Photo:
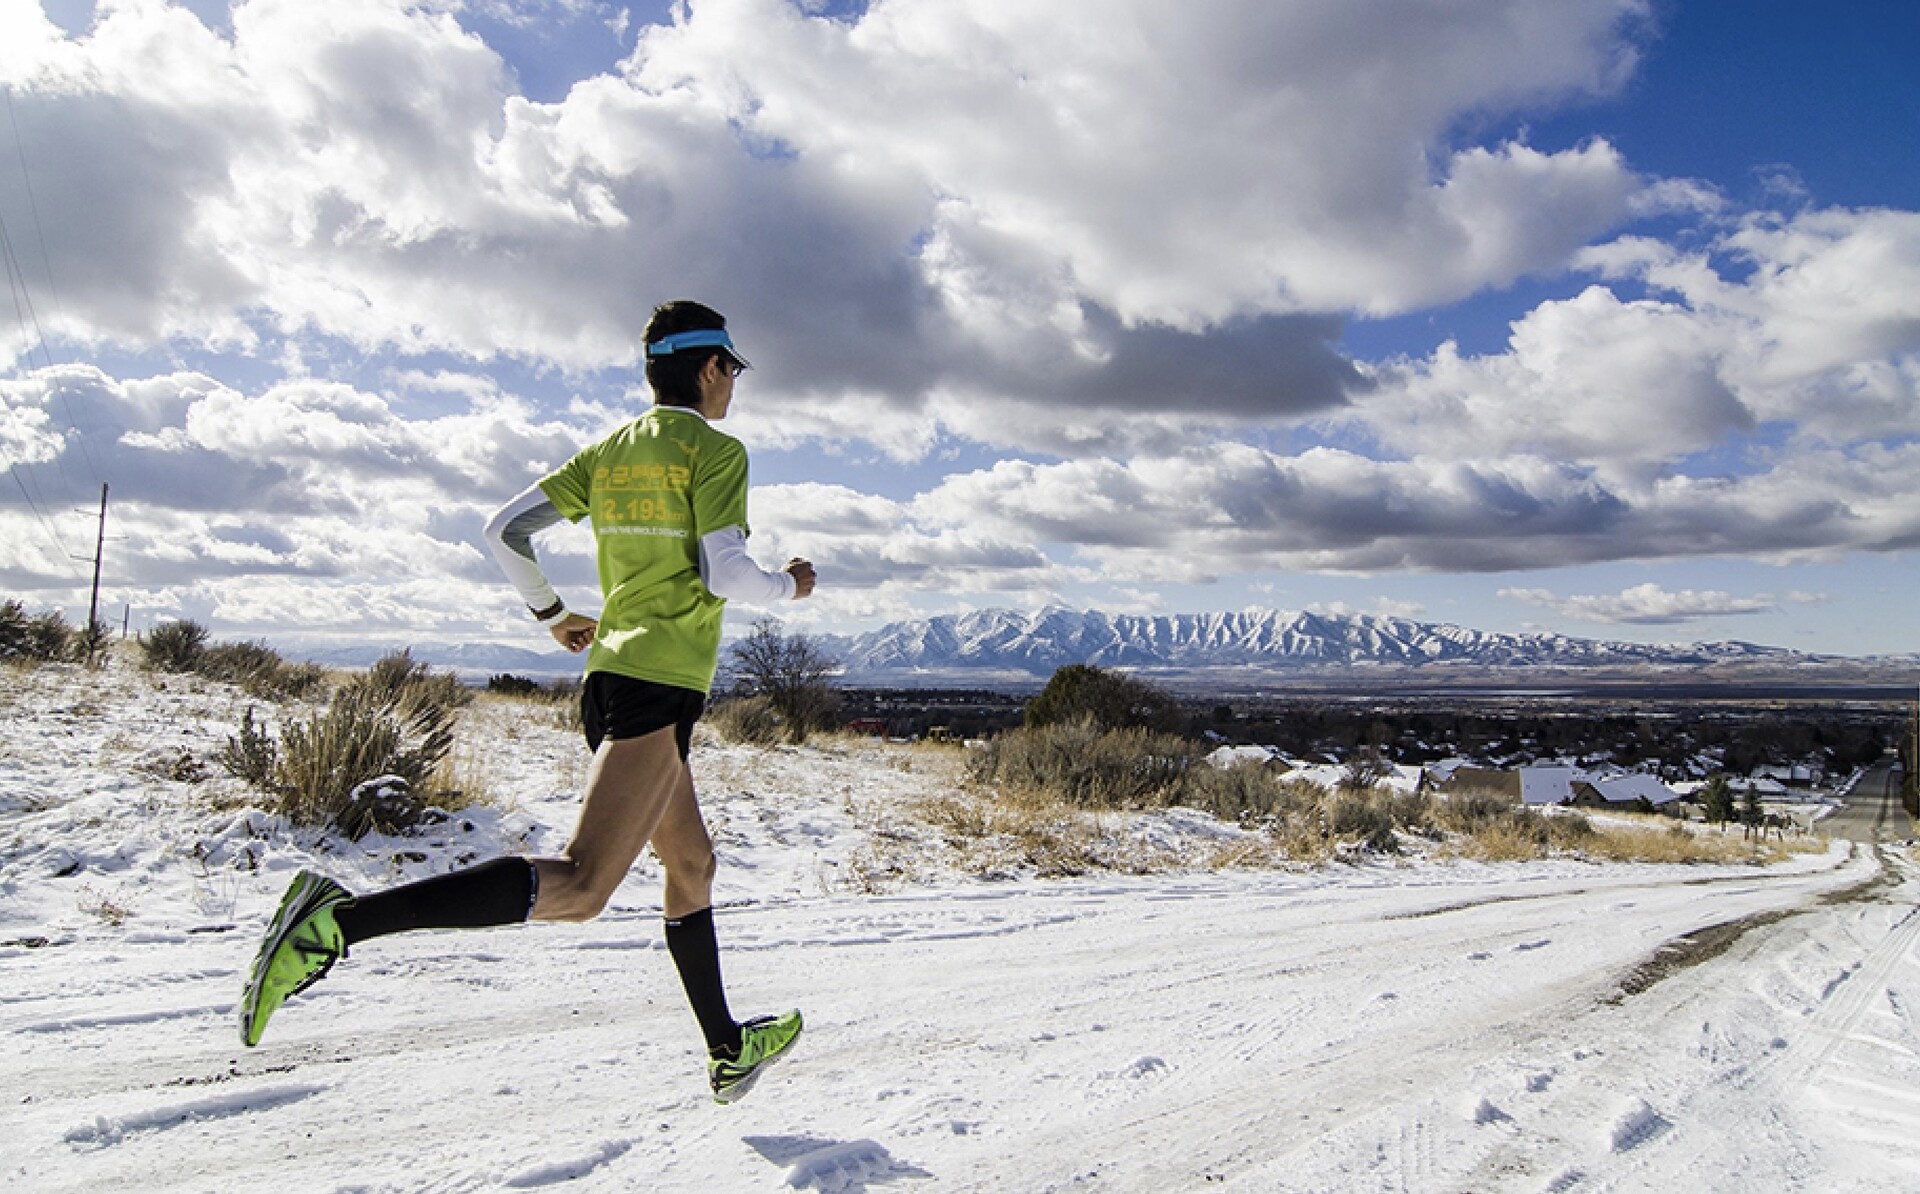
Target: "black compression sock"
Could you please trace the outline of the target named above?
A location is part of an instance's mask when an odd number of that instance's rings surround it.
[[[526,922],[529,918],[537,888],[537,871],[532,860],[516,857],[497,859],[469,869],[357,898],[352,904],[337,908],[334,915],[348,946],[374,937],[426,928],[474,928]]]
[[[738,1055],[741,1041],[739,1027],[731,1015],[724,993],[712,909],[708,908],[664,923],[666,941],[711,1054]]]

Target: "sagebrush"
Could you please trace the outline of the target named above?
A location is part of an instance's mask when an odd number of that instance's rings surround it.
[[[467,802],[447,763],[453,747],[457,710],[472,698],[451,675],[435,674],[404,652],[387,657],[337,690],[324,709],[288,721],[276,740],[247,710],[238,735],[231,738],[216,759],[225,770],[267,794],[270,808],[300,825],[325,825],[357,838],[370,831],[393,832],[412,828],[433,808],[456,807]],[[381,777],[394,777],[399,783],[386,785],[378,800],[353,799],[357,788]]]
[[[71,626],[59,610],[29,616],[20,600],[8,599],[0,603],[0,660],[51,662],[72,660],[85,644],[80,637],[85,631]]]

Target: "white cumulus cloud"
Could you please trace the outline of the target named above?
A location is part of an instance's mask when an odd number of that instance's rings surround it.
[[[1639,625],[1676,625],[1706,618],[1737,616],[1773,612],[1780,603],[1770,595],[1739,597],[1725,592],[1685,590],[1673,593],[1652,582],[1624,589],[1619,594],[1562,596],[1540,589],[1502,589],[1499,596],[1554,610],[1564,617],[1586,622]]]

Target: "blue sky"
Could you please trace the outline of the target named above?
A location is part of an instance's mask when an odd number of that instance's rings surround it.
[[[817,561],[819,597],[776,611],[806,629],[844,631],[965,608],[1065,605],[1137,612],[1310,608],[1644,641],[1741,639],[1846,655],[1920,651],[1905,597],[1920,577],[1920,96],[1910,83],[1920,12],[1891,0],[1844,4],[1506,0],[1201,3],[701,0],[682,6],[503,0],[0,3],[0,197],[12,302],[0,305],[0,591],[84,616],[90,507],[105,479],[117,494],[106,603],[140,623],[187,614],[227,635],[289,640],[534,640],[476,540],[488,509],[644,403],[632,351],[651,304],[685,294],[719,305],[755,361],[728,427],[753,450],[755,554]],[[541,544],[565,593],[591,605],[590,540],[563,530]]]

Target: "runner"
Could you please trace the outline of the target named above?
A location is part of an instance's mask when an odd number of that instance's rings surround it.
[[[724,995],[711,903],[716,861],[687,764],[689,741],[716,668],[725,600],[765,602],[809,597],[815,587],[814,567],[796,558],[780,572],[764,572],[746,554],[748,461],[741,443],[710,426],[727,415],[738,375],[748,368],[715,310],[684,299],[657,307],[644,333],[652,409],[577,455],[504,506],[485,528],[489,546],[534,616],[568,651],[588,650],[582,706],[588,745],[594,752],[579,823],[564,855],[557,858],[509,858],[359,898],[327,878],[302,871],[285,895],[253,965],[240,1008],[242,1040],[256,1045],[274,1011],[364,940],[413,929],[488,926],[535,920],[586,921],[598,915],[645,845],[652,844],[665,872],[664,914],[666,942],[709,1048],[709,1081],[717,1102],[735,1102],[802,1031],[799,1011],[736,1023]],[[591,517],[605,607],[597,620],[568,610],[541,573],[530,538],[545,526]]]

